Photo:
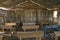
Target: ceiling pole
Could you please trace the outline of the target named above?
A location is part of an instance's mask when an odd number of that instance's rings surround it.
[[[38,24],[38,16],[37,7],[36,10],[36,24]]]

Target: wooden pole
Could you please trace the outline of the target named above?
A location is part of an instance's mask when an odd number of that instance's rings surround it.
[[[38,24],[38,18],[37,7],[36,10],[36,24]]]

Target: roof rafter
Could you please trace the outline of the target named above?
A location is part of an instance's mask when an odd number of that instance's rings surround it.
[[[45,8],[49,10],[53,10],[51,9],[50,9],[42,5],[35,2],[31,0],[30,0],[30,2],[31,2],[41,7]],[[11,8],[15,7],[16,6],[18,6],[25,3],[29,2],[29,1],[25,1],[25,2],[20,3],[12,7]]]
[[[4,0],[0,2],[1,3],[3,3],[9,0]]]
[[[31,0],[26,0],[24,1],[22,0],[22,2],[18,2],[17,0],[17,2],[14,0],[10,0],[10,1],[13,1],[15,3],[17,3],[12,6],[9,6],[9,9],[11,9],[15,7],[16,6],[20,6],[18,5],[24,4],[28,2],[31,2],[43,8],[45,8],[49,10],[53,10],[54,9],[53,6],[54,8],[57,4],[57,3],[51,0],[42,0],[41,3],[35,2],[36,0],[35,1]],[[47,2],[49,2],[55,5],[51,6],[53,8],[46,8],[49,6],[46,6]],[[2,3],[6,3],[6,1],[9,1],[9,0],[4,0],[3,2],[2,0]],[[5,7],[3,4],[2,5]],[[44,2],[44,3],[43,4],[43,2]],[[0,3],[0,5],[1,5],[1,4]],[[8,6],[8,5],[7,4],[7,6]],[[11,2],[10,2],[10,3],[11,3]]]

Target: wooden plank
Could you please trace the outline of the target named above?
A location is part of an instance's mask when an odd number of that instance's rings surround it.
[[[21,32],[17,35],[22,38],[27,38],[38,37],[43,37],[43,33],[44,34],[42,31],[37,31],[39,32]]]
[[[16,25],[16,23],[5,23],[5,25]]]
[[[16,29],[12,27],[14,25],[1,25],[0,28],[3,33],[4,29],[9,29],[11,31]]]

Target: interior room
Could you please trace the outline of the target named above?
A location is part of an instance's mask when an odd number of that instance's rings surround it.
[[[0,0],[0,40],[60,40],[60,0]]]

